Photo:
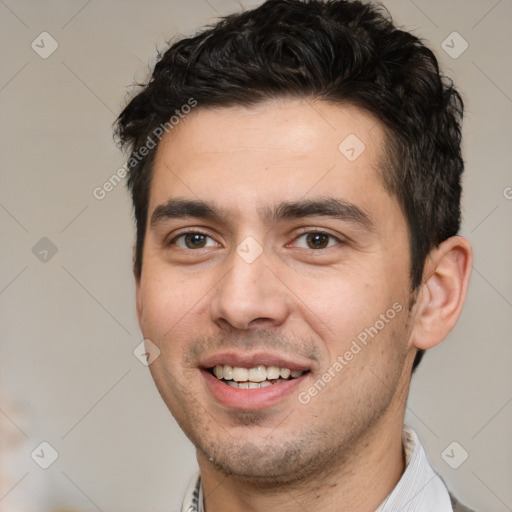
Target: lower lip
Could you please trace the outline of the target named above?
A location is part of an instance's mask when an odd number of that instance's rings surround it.
[[[230,408],[244,410],[253,410],[262,409],[273,405],[280,400],[292,394],[307,376],[309,374],[305,374],[300,377],[261,388],[247,389],[232,388],[214,376],[207,370],[201,370],[208,387],[218,402]]]

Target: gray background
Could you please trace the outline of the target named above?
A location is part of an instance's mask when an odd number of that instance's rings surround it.
[[[92,195],[125,161],[112,141],[111,124],[126,101],[132,82],[144,80],[159,48],[171,37],[191,33],[217,16],[259,3],[233,0],[72,1],[0,0],[2,69],[0,79],[2,171],[0,193],[1,244],[0,295],[2,342],[0,364],[0,420],[2,431],[0,509],[11,512],[60,510],[118,512],[177,511],[185,487],[196,470],[195,453],[162,402],[147,370],[132,353],[141,340],[135,316],[131,261],[133,230],[129,199],[122,183],[100,200]],[[466,163],[463,234],[472,242],[476,254],[467,304],[457,327],[443,344],[428,353],[413,381],[407,419],[423,441],[433,463],[454,493],[476,509],[497,512],[512,510],[512,449],[509,437],[512,430],[512,268],[510,264],[512,223],[512,79],[511,66],[512,0],[458,1],[395,0],[385,3],[398,23],[431,43],[446,72],[454,78],[466,101],[464,147]],[[47,448],[37,448],[45,440],[60,454],[46,471],[35,463],[51,456]],[[59,43],[56,52],[42,59],[53,43],[42,32],[46,31]],[[470,45],[460,56],[464,43],[454,31]]]

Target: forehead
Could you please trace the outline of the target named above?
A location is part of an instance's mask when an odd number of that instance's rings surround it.
[[[178,124],[160,143],[155,160],[150,199],[150,210],[174,195],[229,202],[240,210],[282,201],[294,201],[316,195],[329,196],[338,195],[348,200],[376,198],[387,194],[380,179],[380,164],[385,140],[383,128],[379,122],[356,107],[330,104],[322,101],[279,100],[260,104],[254,107],[204,108],[198,107]]]

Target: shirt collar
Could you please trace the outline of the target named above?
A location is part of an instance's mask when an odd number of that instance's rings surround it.
[[[404,427],[402,438],[406,462],[406,468],[400,480],[393,490],[375,512],[428,512],[432,510],[439,512],[453,512],[450,497],[447,489],[440,477],[435,473],[430,464],[424,449],[414,431],[408,427]]]
[[[414,431],[408,427],[404,427],[402,439],[405,456],[406,468],[400,480],[393,490],[375,512],[430,512],[434,510],[438,512],[453,512],[449,494],[446,487],[441,479],[431,467],[424,449]],[[193,479],[186,492],[182,507],[181,512],[204,512],[203,494],[200,475],[198,473]]]
[[[184,498],[181,510],[181,512],[204,512],[204,507],[203,492],[201,484],[201,478],[199,472],[193,479],[189,485]]]

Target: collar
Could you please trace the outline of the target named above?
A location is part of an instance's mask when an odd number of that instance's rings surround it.
[[[406,468],[400,480],[393,490],[375,512],[429,512],[433,510],[437,512],[453,512],[450,498],[447,488],[441,479],[432,468],[423,447],[414,431],[408,427],[404,427],[402,438],[406,462]]]
[[[434,510],[438,512],[453,512],[450,498],[446,487],[441,479],[431,467],[424,449],[414,431],[408,427],[404,427],[402,439],[406,462],[406,468],[400,480],[393,490],[375,512],[430,512]],[[182,505],[181,512],[204,512],[204,501],[200,475],[198,473],[193,479],[188,488]]]
[[[204,507],[203,490],[202,490],[200,473],[197,473],[189,485],[186,492],[182,505],[181,512],[204,512]]]

